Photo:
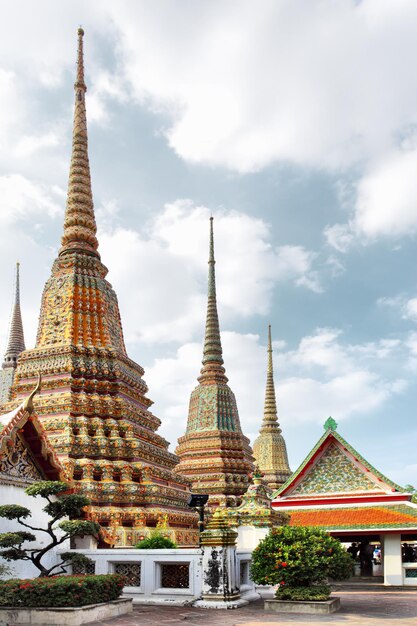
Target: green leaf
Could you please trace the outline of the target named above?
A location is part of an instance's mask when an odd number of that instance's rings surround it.
[[[17,531],[19,532],[1,533],[0,536],[0,547],[7,547],[18,546],[25,541],[34,541],[36,538],[34,534],[24,531]]]
[[[65,483],[60,481],[39,481],[25,489],[26,494],[34,497],[38,496],[47,497],[59,494],[68,491],[69,486]]]
[[[0,505],[0,517],[6,518],[10,520],[21,518],[26,518],[31,516],[31,512],[28,508],[18,505]]]

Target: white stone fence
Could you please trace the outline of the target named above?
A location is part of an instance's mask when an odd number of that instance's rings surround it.
[[[134,604],[181,605],[190,604],[201,597],[202,577],[202,549],[171,549],[147,550],[116,548],[114,549],[76,549],[71,552],[84,554],[94,562],[89,572],[97,574],[118,573],[125,575],[129,581],[123,592],[124,597],[133,598]],[[236,554],[237,564],[237,580],[239,584],[242,598],[249,601],[259,598],[254,585],[250,578],[250,571],[251,551],[238,549]]]

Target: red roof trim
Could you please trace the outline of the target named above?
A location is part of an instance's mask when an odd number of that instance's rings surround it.
[[[282,499],[281,496],[276,500],[272,501],[271,506],[274,508],[289,508],[294,507],[317,506],[344,504],[379,503],[403,501],[405,500],[410,501],[412,496],[406,493],[392,494],[385,495],[383,493],[367,496],[346,496],[336,497],[326,496],[314,498],[294,498]]]

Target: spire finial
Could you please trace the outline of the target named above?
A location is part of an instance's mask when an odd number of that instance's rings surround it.
[[[20,305],[20,263],[16,261],[15,280],[15,288],[14,301],[10,325],[8,344],[5,354],[3,363],[3,367],[15,367],[18,356],[26,349],[25,346],[23,326]]]
[[[98,242],[96,236],[97,231],[94,213],[88,153],[88,142],[85,97],[87,89],[84,77],[83,44],[84,30],[80,27],[78,31],[78,44],[76,81],[74,85],[75,99],[72,150],[64,228],[60,256],[70,253],[80,252],[100,258],[98,250]]]
[[[278,424],[277,411],[275,389],[273,373],[273,358],[272,341],[271,326],[269,323],[268,330],[268,346],[267,351],[268,355],[267,364],[267,374],[264,409],[263,426],[267,425]]]
[[[20,305],[20,263],[16,261],[16,274],[15,295],[15,305]]]
[[[210,216],[210,223],[209,263],[208,284],[208,297],[206,323],[203,359],[203,366],[199,380],[212,377],[215,371],[216,377],[220,376],[227,380],[224,374],[222,351],[217,307],[215,269],[213,216]]]

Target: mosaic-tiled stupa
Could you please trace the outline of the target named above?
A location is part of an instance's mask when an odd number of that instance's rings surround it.
[[[273,369],[273,356],[271,332],[271,327],[269,324],[268,333],[268,353],[266,387],[263,419],[259,435],[255,441],[253,447],[253,452],[257,466],[263,475],[265,483],[273,490],[278,489],[289,477],[292,473],[289,466],[286,445],[278,421]]]
[[[0,374],[0,406],[8,401],[11,388],[13,383],[19,355],[25,350],[25,344],[20,302],[20,289],[19,262],[16,266],[15,288],[14,301],[11,319],[7,346],[4,357]]]
[[[177,471],[191,480],[193,492],[209,494],[208,508],[212,509],[221,506],[234,506],[240,503],[241,497],[247,490],[253,470],[253,458],[248,438],[242,434],[235,396],[227,383],[222,352],[216,297],[213,218],[210,218],[210,237],[208,299],[204,347],[201,373],[198,379],[199,384],[191,394],[186,434],[179,438],[176,452],[180,459]]]
[[[36,412],[59,459],[75,487],[92,500],[87,515],[102,524],[107,542],[113,545],[132,545],[152,527],[163,524],[167,534],[171,535],[179,545],[195,545],[198,541],[196,513],[188,508],[189,483],[174,470],[179,459],[168,450],[168,442],[156,432],[162,422],[150,412],[151,401],[146,395],[148,389],[143,379],[144,369],[127,356],[116,294],[106,278],[107,270],[101,261],[98,246],[89,167],[83,56],[83,29],[78,30],[78,54],[72,152],[62,244],[43,292],[40,318],[35,348],[23,352],[19,358],[10,406],[16,406],[31,390],[39,372],[44,383],[35,403]]]

